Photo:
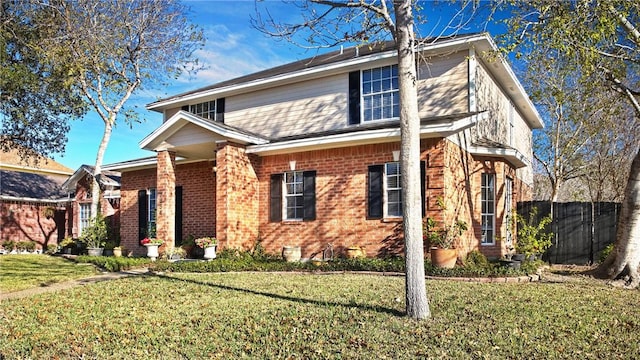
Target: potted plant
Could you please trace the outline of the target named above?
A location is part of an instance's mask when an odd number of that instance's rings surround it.
[[[147,256],[153,261],[155,261],[159,255],[159,251],[158,250],[160,245],[162,245],[163,241],[159,239],[155,238],[147,238],[149,237],[142,239],[141,244],[147,248]]]
[[[431,260],[433,265],[437,267],[450,268],[454,268],[457,260],[457,251],[455,245],[460,236],[466,231],[468,227],[466,222],[456,219],[450,226],[445,226],[441,229],[437,229],[437,223],[431,218],[426,218],[423,228],[426,233],[425,235],[431,246]]]
[[[91,219],[88,226],[82,231],[82,235],[80,237],[80,241],[85,244],[89,255],[92,256],[101,256],[103,251],[103,247],[105,242],[107,238],[107,226],[102,215],[97,215],[95,218]]]
[[[110,241],[106,241],[104,245],[104,250],[103,255],[106,256],[113,256],[114,252],[114,248],[116,247],[116,243],[114,241],[108,240]]]
[[[65,237],[59,244],[60,247],[63,253],[67,254],[71,254],[72,253],[72,249],[75,248],[75,244],[74,240],[70,237]]]
[[[215,237],[203,237],[195,239],[195,243],[196,245],[204,250],[204,258],[208,260],[212,260],[212,259],[216,258],[216,254],[217,240]]]
[[[181,247],[185,252],[186,256],[189,256],[195,258],[199,257],[200,256],[195,256],[194,251],[193,251],[195,247],[195,237],[192,235],[188,235],[182,242]]]
[[[538,209],[534,206],[529,215],[529,219],[525,220],[523,216],[516,214],[516,220],[518,224],[517,237],[515,248],[516,252],[514,258],[519,256],[525,259],[531,259],[543,254],[552,244],[553,233],[544,231],[547,226],[552,220],[550,215],[543,218],[536,224]]]

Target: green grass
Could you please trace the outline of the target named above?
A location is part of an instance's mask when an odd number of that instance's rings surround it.
[[[80,264],[58,257],[54,257],[43,255],[2,255],[0,258],[0,291],[5,292],[13,292],[35,287],[44,286],[59,282],[91,276],[97,273],[96,267],[88,264]]]
[[[486,284],[445,281],[427,281],[433,318],[427,321],[417,322],[404,317],[404,278],[347,274],[339,275],[229,273],[224,274],[191,274],[149,275],[98,283],[24,299],[4,301],[0,315],[0,352],[6,359],[25,358],[142,358],[161,359],[197,358],[386,359],[446,358],[479,359],[559,359],[640,358],[640,344],[635,340],[640,330],[640,292],[586,284]]]

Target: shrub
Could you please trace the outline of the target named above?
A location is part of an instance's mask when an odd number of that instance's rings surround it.
[[[2,244],[3,248],[8,252],[10,252],[15,248],[16,244],[13,240],[5,240]]]
[[[545,228],[550,224],[552,220],[550,216],[543,217],[536,225],[536,220],[538,212],[537,208],[533,207],[527,220],[519,214],[515,214],[518,225],[516,248],[517,253],[522,253],[528,256],[542,254],[552,245],[552,241],[553,233],[549,232],[545,232]]]
[[[107,225],[103,216],[98,214],[95,218],[91,219],[89,225],[84,229],[83,229],[80,241],[85,244],[87,248],[99,248],[103,246],[108,234]]]
[[[472,267],[487,267],[489,266],[489,262],[485,255],[476,250],[474,250],[469,253],[468,253],[464,262],[465,266]]]
[[[55,254],[57,252],[58,248],[59,247],[55,244],[49,244],[47,245],[46,254],[51,255]]]
[[[145,257],[136,258],[120,257],[88,256],[85,255],[76,257],[76,262],[81,263],[90,263],[100,267],[108,271],[113,272],[127,270],[138,267],[144,267],[151,263],[150,259]]]

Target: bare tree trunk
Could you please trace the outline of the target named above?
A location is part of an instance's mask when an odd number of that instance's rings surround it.
[[[105,152],[111,136],[113,123],[112,118],[116,118],[113,114],[108,119],[104,119],[105,127],[102,139],[97,152],[96,161],[94,167],[94,171],[92,185],[91,218],[95,218],[98,213],[99,204],[100,200],[100,191],[99,180],[101,176],[101,169],[103,162]]]
[[[622,204],[616,239],[615,248],[605,261],[601,264],[597,270],[599,273],[606,272],[610,279],[624,278],[627,286],[634,288],[640,284],[640,279],[638,275],[638,268],[640,264],[640,150],[633,160],[625,192],[624,200]]]
[[[420,176],[420,146],[419,127],[420,123],[417,105],[417,79],[414,48],[415,42],[413,29],[414,23],[411,7],[413,1],[394,1],[396,20],[395,38],[398,50],[398,65],[400,104],[401,154],[402,198],[403,210],[406,271],[406,310],[409,317],[416,319],[425,319],[430,317],[430,311],[426,292],[424,262],[424,255],[422,233],[422,216]]]

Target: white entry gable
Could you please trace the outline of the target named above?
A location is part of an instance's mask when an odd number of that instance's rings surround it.
[[[179,111],[140,142],[140,147],[149,151],[171,150],[181,157],[195,159],[209,159],[215,157],[216,142],[227,141],[245,145],[252,144],[267,144],[268,140],[223,124],[206,119],[185,111]]]

